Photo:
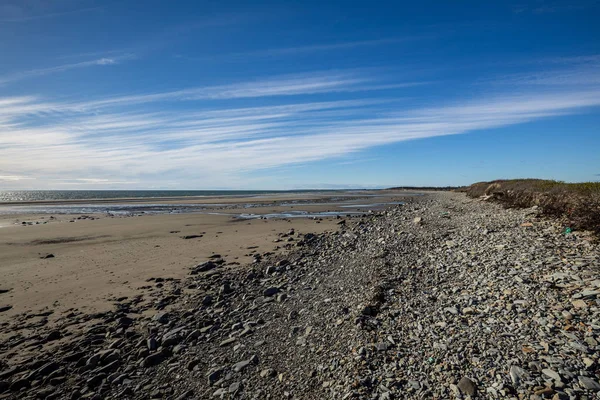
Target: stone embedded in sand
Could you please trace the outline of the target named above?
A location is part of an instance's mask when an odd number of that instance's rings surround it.
[[[49,332],[45,339],[45,342],[48,342],[57,340],[61,338],[61,332],[57,330],[52,330],[54,331]]]
[[[202,272],[206,272],[211,270],[217,267],[217,264],[212,261],[208,261],[203,263],[202,263],[192,268],[191,274],[193,275]]]
[[[183,239],[190,240],[188,239],[200,238],[204,236],[200,234],[195,234],[193,235],[187,235],[180,237]]]
[[[4,312],[9,310],[12,309],[13,306],[11,305],[0,305],[0,312]]]
[[[0,288],[0,294],[3,294],[8,292],[12,289],[6,289]]]
[[[48,259],[56,257],[53,255],[55,254],[49,253],[44,255],[43,255],[39,258],[44,259]]]

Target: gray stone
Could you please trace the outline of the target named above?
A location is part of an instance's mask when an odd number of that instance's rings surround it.
[[[238,393],[242,388],[243,387],[241,382],[233,382],[235,383],[231,383],[228,389],[228,392],[232,394]]]
[[[158,313],[153,316],[153,320],[158,322],[162,324],[165,324],[169,322],[169,314],[166,312],[162,312]]]
[[[273,377],[276,375],[276,371],[270,368],[266,369],[265,369],[260,372],[260,376],[263,378],[268,377]]]
[[[457,385],[461,392],[467,395],[473,396],[477,393],[477,388],[475,384],[472,380],[467,377],[463,377],[459,382]]]
[[[510,371],[509,371],[511,379],[514,385],[519,386],[521,383],[522,379],[523,379],[528,376],[528,372],[523,369],[517,366],[514,365],[510,367]]]
[[[580,385],[584,388],[590,390],[596,391],[600,391],[600,385],[598,382],[591,378],[584,376],[579,376],[578,379]]]
[[[377,350],[377,351],[381,351],[381,352],[389,350],[388,349],[388,344],[384,342],[380,343],[377,343],[375,346]]]
[[[221,347],[227,346],[235,342],[236,342],[237,339],[235,338],[229,338],[224,340],[218,345]]]
[[[555,371],[551,369],[542,369],[542,373],[550,378],[555,381],[557,381],[557,382],[562,380],[561,376]]]

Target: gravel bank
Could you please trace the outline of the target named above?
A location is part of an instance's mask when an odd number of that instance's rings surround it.
[[[539,218],[535,209],[503,210],[500,206],[469,199],[459,193],[431,193],[398,207],[368,217],[340,219],[338,232],[316,236],[289,232],[280,238],[290,249],[284,255],[259,257],[249,266],[229,267],[216,258],[191,268],[188,280],[153,279],[153,295],[118,301],[114,312],[67,317],[55,331],[40,328],[38,334],[24,338],[16,334],[1,345],[0,398],[177,399],[237,398],[242,399],[441,399],[458,398],[523,399],[596,399],[599,393],[600,287],[600,249],[581,233],[563,234],[561,225]],[[30,321],[25,318],[0,327],[5,332]]]

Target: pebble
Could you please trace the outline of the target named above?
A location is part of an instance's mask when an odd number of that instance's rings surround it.
[[[596,391],[600,391],[600,384],[595,380],[591,378],[584,376],[579,376],[578,379],[580,385],[584,388],[590,390]]]
[[[468,395],[473,396],[477,393],[477,388],[475,384],[472,380],[467,377],[463,377],[459,382],[457,385],[461,392]]]
[[[561,377],[557,372],[551,369],[542,369],[542,373],[557,382],[561,381],[562,378]]]

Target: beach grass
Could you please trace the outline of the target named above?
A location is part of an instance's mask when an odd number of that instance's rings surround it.
[[[514,179],[506,180],[502,179],[488,182],[478,182],[464,189],[469,197],[478,197],[487,196],[509,207],[526,208],[536,206],[540,207],[543,214],[561,218],[570,229],[591,230],[600,236],[600,182],[588,182],[570,183],[552,180],[532,179]]]

